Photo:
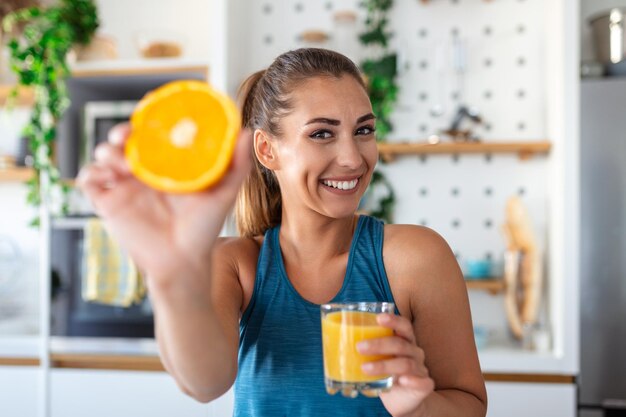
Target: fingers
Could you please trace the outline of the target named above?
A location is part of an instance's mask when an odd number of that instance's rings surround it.
[[[82,189],[91,189],[95,188],[99,189],[104,188],[110,188],[112,184],[117,178],[114,170],[107,167],[93,164],[81,170],[77,178],[77,185]]]
[[[117,179],[116,173],[111,169],[107,167],[96,165],[90,165],[81,170],[77,178],[77,185],[93,204],[95,211],[99,214],[101,214],[96,206],[95,202],[99,201],[101,196],[113,187]]]
[[[112,145],[119,147],[123,147],[131,131],[130,123],[121,123],[116,125],[109,131],[108,136],[108,142]]]
[[[404,317],[397,315],[382,313],[377,316],[377,320],[380,325],[389,328],[393,329],[395,334],[401,337],[414,344],[416,343],[413,327],[410,321]]]
[[[100,143],[96,148],[94,152],[94,162],[82,168],[79,173],[77,180],[77,185],[90,200],[97,214],[106,216],[107,207],[113,204],[115,199],[108,197],[111,193],[108,193],[116,186],[132,178],[131,172],[124,155],[124,145],[130,132],[130,124],[119,124],[111,129],[108,136],[108,142]]]
[[[95,162],[84,167],[80,170],[77,180],[78,186],[86,192],[92,194],[99,191],[110,188],[113,182],[120,178],[130,174],[130,170],[124,156],[123,146],[130,131],[130,126],[127,124],[120,124],[112,128],[108,137],[108,142],[102,143],[97,146],[94,152],[94,156]]]
[[[428,392],[432,392],[435,388],[435,384],[433,379],[429,377],[422,377],[411,375],[402,375],[397,379],[399,385],[416,390]]]
[[[100,192],[111,188],[115,182],[130,176],[130,170],[124,157],[122,148],[106,143],[101,143],[94,152],[95,162],[84,167],[80,170],[77,180],[77,185],[91,198],[97,196]]]
[[[389,314],[380,314],[377,318],[380,325],[394,330],[394,336],[371,339],[360,342],[357,346],[359,353],[367,355],[382,355],[391,356],[391,358],[363,364],[362,369],[365,373],[372,375],[395,375],[402,385],[410,388],[429,391],[433,389],[434,383],[429,376],[429,372],[425,364],[425,352],[417,346],[414,332],[411,322],[407,319],[401,316]]]
[[[371,375],[411,375],[424,378],[429,376],[429,372],[422,362],[417,361],[413,358],[409,357],[395,357],[395,358],[373,362],[363,364],[362,369],[365,372]]]
[[[385,355],[406,356],[410,356],[423,361],[424,357],[424,353],[423,350],[414,344],[399,336],[390,336],[381,338],[369,339],[358,343],[357,348],[359,353],[369,355]]]
[[[94,153],[94,157],[97,164],[111,169],[121,176],[130,174],[130,168],[125,158],[123,148],[109,143],[102,143],[97,146]]]

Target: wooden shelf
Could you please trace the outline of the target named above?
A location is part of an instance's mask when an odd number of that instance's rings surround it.
[[[51,353],[51,368],[78,369],[117,370],[163,372],[165,369],[159,357],[154,355],[126,355],[104,354],[81,354]],[[484,381],[505,382],[572,384],[576,383],[576,377],[571,375],[550,373],[498,373],[483,373]],[[36,367],[40,366],[40,358],[30,357],[0,357],[0,366],[7,366]]]
[[[434,144],[425,142],[379,143],[378,145],[379,153],[382,159],[388,162],[394,160],[397,156],[408,155],[449,154],[474,154],[515,153],[519,155],[520,159],[527,159],[537,154],[547,154],[551,148],[551,143],[548,141],[533,141],[531,142],[446,142]]]
[[[80,217],[53,217],[51,220],[51,225],[52,229],[57,230],[83,230],[87,224],[89,220],[95,218],[95,216],[82,216]]]
[[[118,370],[149,371],[156,371],[163,372],[164,368],[158,356],[130,355],[117,355],[113,354],[109,355],[95,354],[65,354],[53,353],[51,356],[52,367],[57,368]]]
[[[118,60],[83,62],[76,63],[72,67],[72,76],[77,78],[98,77],[133,76],[166,74],[175,73],[202,73],[208,81],[209,73],[209,67],[207,62],[196,60],[162,58],[154,59]]]
[[[475,290],[486,291],[493,295],[499,294],[505,290],[505,283],[503,279],[467,279],[465,280],[468,290]]]
[[[32,105],[34,101],[34,89],[25,87],[19,87],[18,94],[14,102],[15,106],[23,106],[27,107]],[[5,106],[12,92],[14,85],[0,84],[0,107]]]
[[[186,73],[203,74],[207,81],[209,78],[209,63],[199,60],[177,59],[138,59],[136,60],[119,60],[84,62],[77,63],[72,66],[72,77],[82,78],[91,77],[140,76],[145,76],[176,73]],[[34,102],[34,89],[26,87],[20,87],[18,91],[18,95],[15,101],[15,106],[31,106]],[[15,84],[0,84],[0,107],[5,106]]]
[[[34,174],[34,170],[30,168],[18,167],[13,168],[0,169],[0,182],[23,182],[31,179]]]

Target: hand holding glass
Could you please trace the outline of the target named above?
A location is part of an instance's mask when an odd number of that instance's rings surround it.
[[[392,336],[394,330],[379,325],[376,318],[378,314],[383,313],[394,314],[394,304],[382,302],[360,302],[344,304],[335,303],[321,305],[322,330],[325,382],[327,392],[332,395],[340,391],[345,396],[352,398],[356,397],[359,393],[369,397],[376,397],[382,392],[391,388],[393,381],[392,375],[369,375],[362,371],[361,366],[365,363],[388,359],[388,355],[364,355],[359,353],[356,348],[357,344],[362,340]]]

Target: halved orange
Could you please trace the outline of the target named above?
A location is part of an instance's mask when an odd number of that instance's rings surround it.
[[[165,192],[176,193],[196,192],[209,187],[219,181],[228,169],[232,157],[241,123],[240,113],[232,100],[227,96],[213,89],[209,84],[199,81],[186,80],[170,82],[146,95],[139,103],[131,117],[131,134],[126,143],[125,152],[131,171],[136,177],[151,187]]]

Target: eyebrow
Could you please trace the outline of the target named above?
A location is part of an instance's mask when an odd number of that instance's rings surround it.
[[[322,123],[331,125],[336,126],[340,125],[341,122],[339,120],[335,119],[320,117],[322,118],[315,118],[308,121],[308,122],[304,124],[307,125],[315,123]],[[375,119],[376,117],[373,113],[369,113],[367,114],[362,116],[357,119],[357,124],[368,120]]]

